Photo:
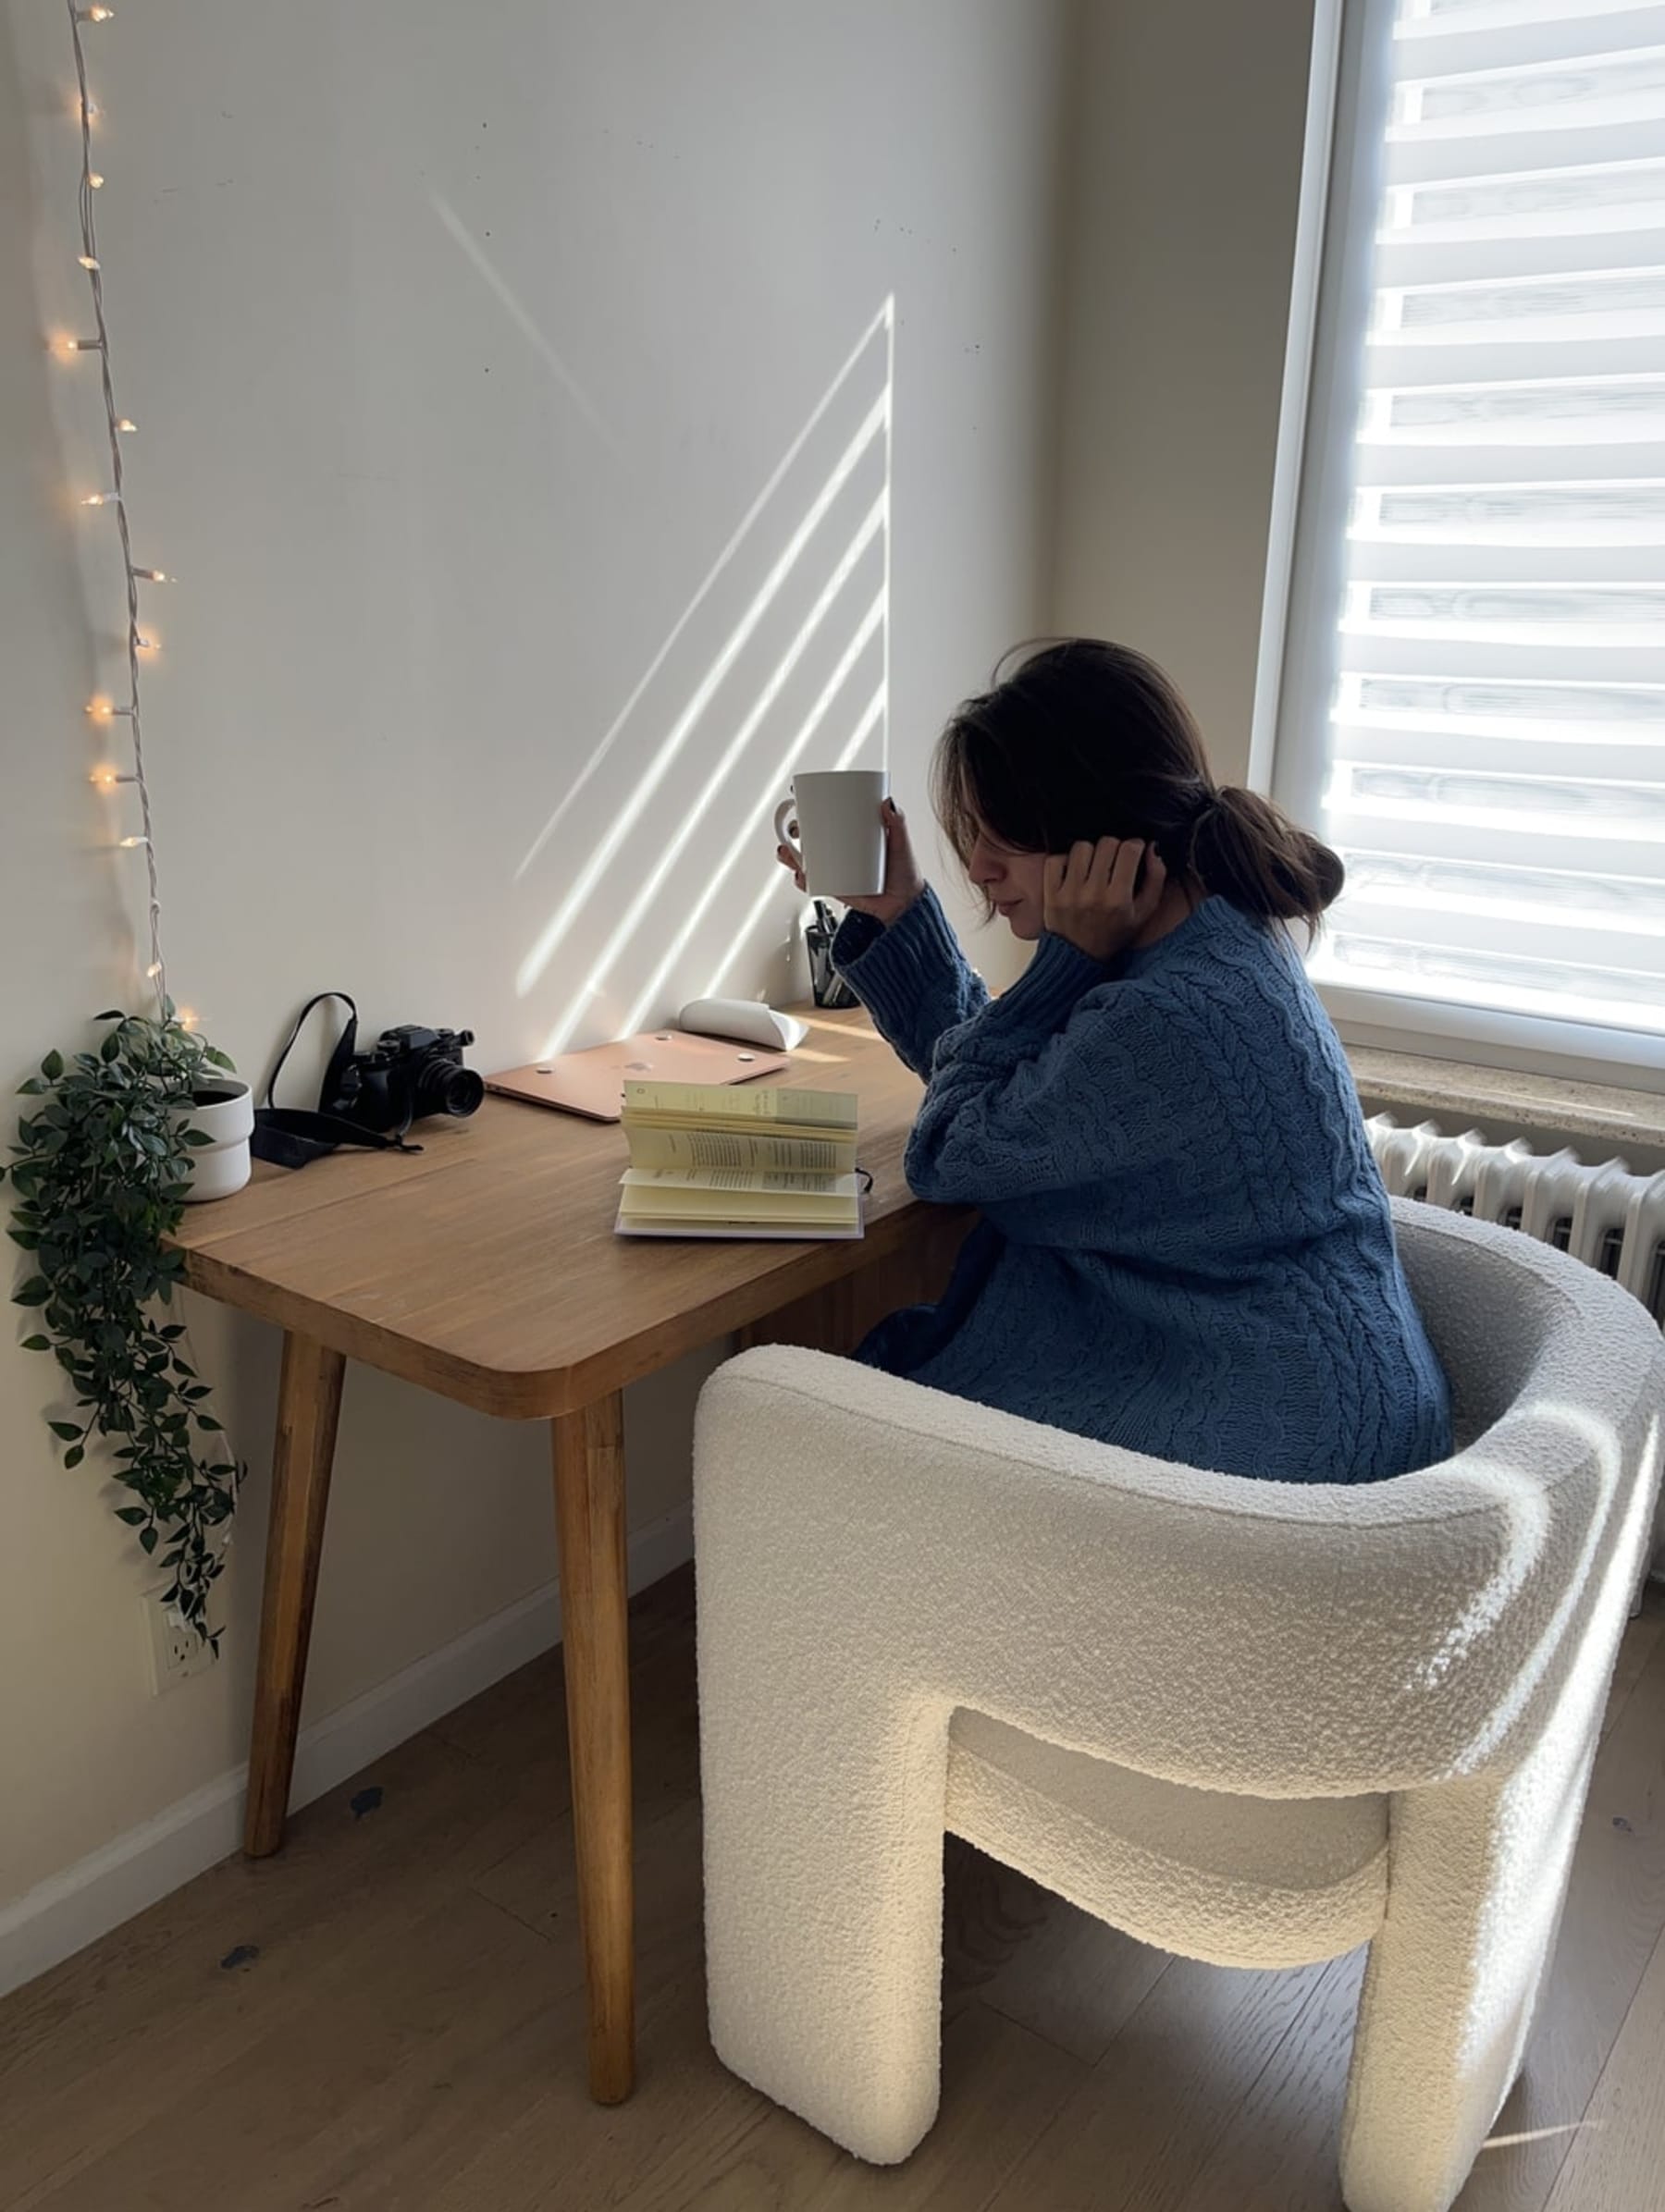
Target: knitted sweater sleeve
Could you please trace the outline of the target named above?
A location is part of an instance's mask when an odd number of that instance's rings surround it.
[[[1154,1165],[1172,1151],[1178,1107],[1153,1048],[1151,993],[1134,983],[1114,984],[1110,970],[1060,938],[1046,935],[1023,978],[968,1022],[946,1033],[938,1044],[932,1076],[906,1155],[906,1178],[917,1196],[938,1203],[985,1205],[1092,1183]]]
[[[934,892],[929,887],[890,927],[852,910],[845,915],[832,948],[834,965],[870,1012],[877,1027],[906,1064],[920,1077],[930,1077],[936,1045],[944,1033],[972,1019],[990,1001],[987,988],[968,964]]]

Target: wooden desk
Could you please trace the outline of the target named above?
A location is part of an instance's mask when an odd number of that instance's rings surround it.
[[[883,1310],[937,1291],[965,1223],[912,1199],[900,1163],[920,1090],[857,1014],[818,1014],[785,1081],[858,1091],[862,1163],[874,1175],[865,1241],[817,1244],[626,1241],[612,1233],[626,1145],[621,1129],[492,1097],[465,1122],[424,1121],[419,1155],[340,1153],[295,1174],[260,1166],[243,1193],[189,1212],[178,1236],[191,1286],[285,1330],[251,1755],[245,1849],[258,1857],[279,1848],[286,1815],[345,1361],[356,1358],[492,1416],[550,1419],[578,1885],[587,1976],[591,2094],[605,2104],[627,2097],[634,2080],[633,1910],[623,1387],[727,1333],[780,1334],[841,1350]]]

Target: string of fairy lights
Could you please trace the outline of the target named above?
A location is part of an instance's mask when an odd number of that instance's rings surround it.
[[[106,422],[109,460],[109,485],[80,497],[82,510],[108,511],[114,521],[126,584],[126,699],[120,702],[100,692],[87,703],[86,713],[98,729],[113,734],[117,722],[126,722],[130,769],[103,765],[92,771],[92,784],[107,794],[131,785],[138,801],[139,828],[117,840],[120,849],[142,851],[145,859],[149,958],[146,975],[164,1008],[168,998],[158,872],[144,750],[141,692],[142,657],[155,648],[141,624],[141,586],[166,584],[172,580],[163,569],[135,564],[124,477],[123,441],[138,425],[118,408],[116,397],[95,215],[97,197],[105,180],[94,163],[93,136],[100,111],[89,89],[84,34],[87,28],[109,23],[116,11],[102,3],[83,6],[66,0],[74,59],[81,159],[79,195],[80,249],[78,260],[89,282],[92,321],[91,335],[64,335],[54,341],[54,350],[69,363],[90,354],[96,357]],[[187,1027],[194,1026],[194,1016],[183,1012],[177,1018]]]

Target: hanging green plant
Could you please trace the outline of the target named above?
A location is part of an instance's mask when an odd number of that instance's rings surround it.
[[[11,1236],[33,1260],[36,1271],[12,1294],[19,1306],[39,1309],[41,1332],[24,1338],[24,1348],[53,1354],[73,1390],[79,1419],[48,1420],[69,1469],[81,1465],[94,1434],[112,1444],[113,1477],[130,1496],[116,1512],[171,1578],[162,1600],[217,1651],[218,1632],[208,1626],[208,1595],[220,1567],[243,1469],[228,1456],[209,1395],[184,1354],[184,1325],[165,1318],[184,1261],[165,1241],[180,1222],[190,1185],[191,1152],[212,1140],[189,1124],[210,1068],[232,1070],[232,1061],[179,1023],[171,1002],[164,1000],[161,1019],[110,1012],[96,1018],[111,1025],[96,1051],[48,1055],[21,1093],[44,1102],[19,1120],[10,1174],[13,1198]]]

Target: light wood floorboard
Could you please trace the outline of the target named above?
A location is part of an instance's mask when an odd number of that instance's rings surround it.
[[[296,1816],[281,1855],[254,1864],[234,1857],[0,2006],[0,2206],[6,2212],[159,2212],[205,2201],[239,2212],[1338,2212],[1335,2145],[1363,1954],[1293,1973],[1231,1972],[1166,1957],[1107,1928],[952,1838],[946,1848],[944,2104],[937,2129],[904,2168],[865,2169],[724,2071],[705,2040],[691,1579],[679,1574],[632,1606],[641,2085],[626,2106],[598,2108],[587,2094],[560,1654],[537,1660]],[[1523,2077],[1460,2202],[1460,2212],[1657,2212],[1665,2196],[1665,1607],[1657,1590],[1627,1634],[1578,1853],[1557,1966]]]

